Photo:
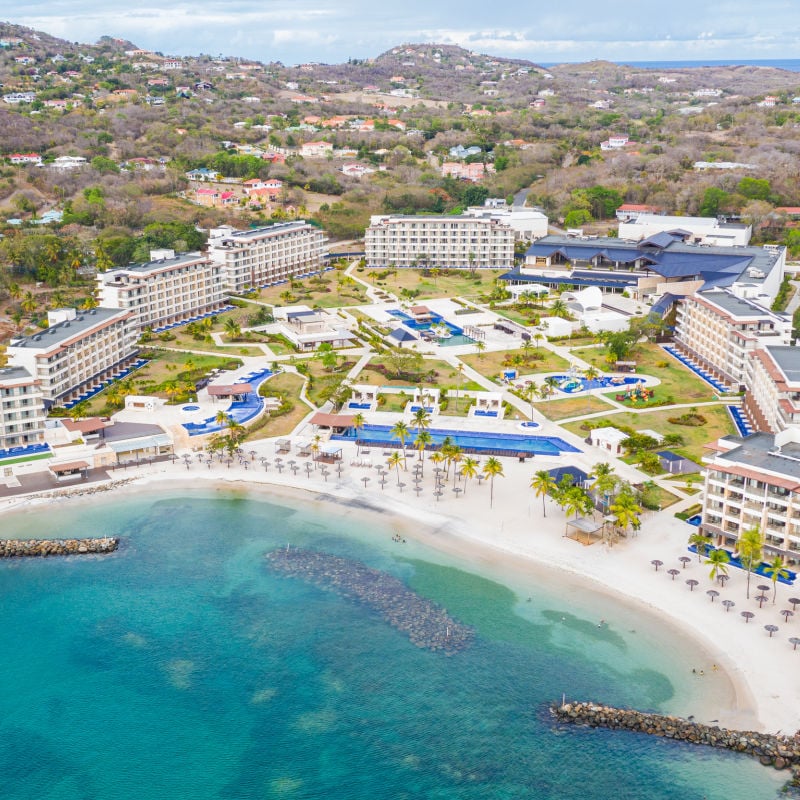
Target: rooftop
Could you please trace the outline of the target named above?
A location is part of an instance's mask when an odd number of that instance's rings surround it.
[[[738,297],[730,292],[719,289],[700,292],[699,297],[707,300],[737,318],[759,318],[768,317],[774,319],[782,319],[775,313],[751,300]]]
[[[177,255],[171,258],[167,258],[136,264],[130,264],[125,266],[112,269],[102,275],[112,278],[126,273],[133,272],[142,274],[157,271],[167,266],[173,267],[177,266],[194,264],[201,261],[203,262],[207,261],[207,257],[203,253],[197,252],[192,252]]]
[[[718,457],[749,466],[760,472],[767,472],[800,480],[800,444],[793,442],[784,443],[781,448],[776,447],[774,435],[769,433],[756,433],[744,438],[737,439],[742,443]],[[729,441],[737,441],[736,437],[727,437]]]
[[[24,348],[34,350],[45,350],[68,341],[108,322],[117,319],[123,319],[129,315],[129,311],[120,309],[99,307],[90,310],[81,312],[73,319],[60,322],[30,336],[19,339],[12,340],[9,346],[15,348]]]
[[[800,348],[787,345],[777,345],[775,346],[769,346],[765,348],[770,357],[774,360],[787,379],[788,382],[793,384],[800,383]]]

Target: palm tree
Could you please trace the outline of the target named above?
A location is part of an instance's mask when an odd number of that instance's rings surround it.
[[[395,438],[399,439],[400,441],[404,457],[405,455],[405,442],[410,436],[410,431],[406,423],[401,420],[396,423],[391,430],[391,435]]]
[[[777,583],[779,579],[789,579],[789,572],[783,567],[783,560],[781,556],[776,556],[764,570],[765,573],[770,579],[773,584],[773,603],[775,605],[777,589]]]
[[[747,590],[746,595],[749,600],[750,579],[753,569],[762,560],[763,544],[763,538],[760,530],[756,526],[743,532],[739,538],[737,544],[738,553],[742,564],[747,571]]]
[[[530,419],[533,420],[534,410],[534,402],[539,396],[539,388],[532,382],[525,385],[525,387],[519,392],[520,398],[530,403]]]
[[[640,527],[640,516],[642,509],[635,497],[631,492],[620,492],[609,507],[608,511],[610,512],[613,518],[614,525],[623,531],[629,528],[636,530]]]
[[[455,408],[456,416],[458,412],[459,396],[459,391],[463,383],[463,379],[464,367],[463,363],[459,362],[457,366],[457,370],[459,378],[459,385],[456,389]]]
[[[21,302],[21,309],[27,314],[32,316],[37,307],[37,302],[35,297],[31,291],[26,291]]]
[[[556,389],[559,385],[559,381],[557,377],[553,375],[547,376],[544,381],[544,386],[547,390],[548,396],[554,394]]]
[[[441,452],[445,460],[445,469],[446,477],[449,477],[449,470],[453,453],[456,446],[451,436],[446,436],[441,445]]]
[[[396,468],[397,472],[397,479],[398,487],[400,484],[400,473],[399,473],[401,462],[405,467],[405,457],[398,451],[394,451],[387,459],[388,466],[391,468]]]
[[[241,335],[241,327],[237,321],[237,320],[231,317],[226,319],[223,326],[226,333],[231,339],[238,339]]]
[[[504,477],[502,464],[496,457],[489,457],[483,467],[483,474],[490,479],[490,509],[493,504],[493,488],[494,480],[496,476]]]
[[[689,536],[688,543],[695,546],[698,557],[698,563],[700,563],[702,557],[706,552],[708,548],[712,543],[712,537],[705,535],[698,531]]]
[[[477,354],[479,359],[483,359],[483,354],[486,348],[486,344],[482,341],[478,341],[475,346]]]
[[[595,380],[600,377],[600,372],[595,366],[591,365],[583,371],[583,377],[588,381]]]
[[[80,306],[82,310],[90,310],[94,308],[98,307],[99,303],[97,299],[93,295],[89,295],[82,301]]]
[[[445,457],[441,450],[437,450],[430,454],[430,460],[433,464],[438,465],[445,461]]]
[[[462,460],[462,448],[455,444],[451,446],[450,455],[450,459],[453,464],[454,472],[454,488],[456,484],[457,472],[457,467],[458,463]]]
[[[720,549],[714,549],[709,554],[706,564],[711,565],[711,570],[709,576],[712,580],[716,579],[719,574],[727,575],[728,571],[728,565],[730,558],[726,550]]]
[[[418,433],[429,428],[431,420],[429,415],[425,408],[424,403],[413,413],[412,422]]]
[[[479,461],[468,456],[463,460],[461,470],[462,477],[464,478],[464,491],[466,491],[466,485],[468,480],[474,479],[477,475],[479,466],[480,466]]]
[[[356,436],[357,456],[359,453],[358,438],[358,434],[359,430],[363,429],[365,422],[365,418],[363,414],[359,412],[354,415],[352,423],[352,426],[355,432]]]
[[[547,495],[552,493],[557,489],[557,485],[551,474],[546,470],[539,470],[534,475],[531,481],[530,486],[535,492],[536,497],[542,496],[543,502],[543,516],[546,517],[546,512],[545,499]]]
[[[553,316],[556,317],[566,318],[569,314],[567,306],[565,302],[559,298],[552,302],[550,309]]]
[[[595,465],[589,475],[595,479],[589,488],[603,496],[604,500],[604,512],[607,511],[609,494],[610,496],[616,487],[618,479],[612,466],[604,461]]]
[[[433,440],[431,434],[425,430],[420,430],[417,436],[413,443],[418,452],[418,459],[421,464],[423,461],[423,453],[427,446],[432,443]]]
[[[215,416],[215,421],[219,426],[227,428],[228,425],[231,420],[231,418],[225,410],[219,410]]]

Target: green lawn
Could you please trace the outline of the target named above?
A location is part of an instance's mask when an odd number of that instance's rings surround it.
[[[435,359],[423,359],[423,369],[426,373],[432,370],[434,374],[433,380],[426,380],[422,382],[422,386],[437,387],[443,389],[483,390],[483,387],[472,381],[461,379],[457,370],[447,362]],[[383,386],[392,386],[413,387],[417,383],[406,379],[389,379],[385,374],[374,368],[374,366],[384,364],[385,360],[379,356],[375,356],[367,365],[356,378],[354,382]]]
[[[515,359],[526,359],[526,353],[524,349],[519,349],[471,354],[459,357],[462,361],[485,377],[493,379],[500,376],[503,370],[510,367],[518,370],[522,375],[568,370],[570,364],[562,357],[545,348],[537,348],[533,345],[527,353],[527,360],[519,364],[513,364]]]
[[[673,424],[668,421],[669,417],[679,416],[682,412],[674,409],[661,409],[637,413],[623,412],[610,414],[606,417],[592,419],[592,424],[599,426],[628,426],[635,430],[650,429],[664,435],[676,433],[683,437],[685,444],[671,449],[699,463],[705,452],[704,445],[715,441],[720,437],[736,433],[732,420],[724,405],[702,407],[699,411],[707,420],[706,425],[695,427]],[[565,424],[566,429],[582,437],[588,434],[581,421]]]
[[[309,408],[299,397],[304,381],[302,377],[293,373],[281,373],[270,378],[262,387],[264,396],[278,396],[289,399],[293,403],[293,407],[288,413],[275,417],[262,417],[253,426],[249,427],[246,439],[250,441],[289,434],[309,412]]]
[[[596,397],[590,395],[581,397],[572,397],[544,402],[535,403],[533,407],[550,420],[557,421],[587,414],[610,410],[609,404]]]
[[[379,277],[387,270],[367,269],[363,272],[358,273],[358,277],[385,291],[401,296],[404,289],[419,292],[414,298],[418,300],[457,296],[469,298],[474,298],[489,293],[492,289],[496,278],[504,272],[503,270],[477,270],[473,277],[468,270],[453,270],[441,273],[436,276],[423,276],[421,270],[408,268],[400,268],[385,277]]]
[[[678,403],[712,401],[716,397],[713,388],[673,358],[657,345],[648,343],[637,347],[635,351],[627,360],[637,361],[636,374],[656,376],[662,383],[656,387],[654,401],[668,401]],[[576,352],[577,356],[604,371],[613,371],[613,366],[605,361],[605,348],[595,350],[583,349]],[[612,396],[621,392],[611,392]]]
[[[321,275],[294,281],[293,287],[288,283],[259,290],[258,299],[269,304],[280,306],[302,304],[327,308],[367,304],[366,288],[343,274],[341,285],[338,280],[339,272],[328,272]]]

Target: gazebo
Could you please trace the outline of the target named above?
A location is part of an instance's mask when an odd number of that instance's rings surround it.
[[[567,521],[565,538],[571,538],[586,545],[590,545],[597,541],[603,540],[602,533],[597,533],[602,531],[604,524],[603,520],[599,522],[590,517],[580,517]],[[580,537],[582,533],[586,538],[585,542],[581,542]]]

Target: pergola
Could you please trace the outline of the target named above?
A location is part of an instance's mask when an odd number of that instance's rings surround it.
[[[584,534],[586,538],[585,545],[594,544],[593,540],[602,540],[602,534],[597,532],[602,530],[604,526],[604,521],[597,522],[594,518],[589,517],[579,517],[572,520],[567,520],[565,537],[574,539],[580,542],[580,535]]]

